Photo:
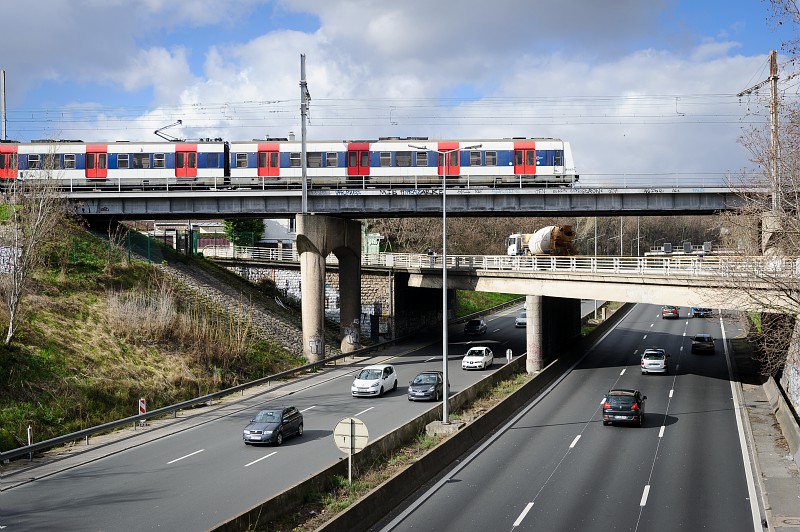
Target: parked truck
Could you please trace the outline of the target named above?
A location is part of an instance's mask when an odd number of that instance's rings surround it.
[[[510,235],[506,240],[508,256],[530,255],[553,255],[562,256],[574,254],[573,242],[575,234],[571,225],[546,226],[532,233]]]

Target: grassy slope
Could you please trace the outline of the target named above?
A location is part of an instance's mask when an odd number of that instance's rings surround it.
[[[37,441],[135,414],[139,397],[146,398],[150,409],[170,404],[298,364],[301,360],[263,339],[255,339],[231,365],[212,363],[198,354],[198,346],[189,344],[178,335],[149,339],[115,329],[109,322],[109,291],[143,293],[156,297],[162,274],[150,264],[139,262],[127,263],[124,254],[109,253],[108,244],[84,232],[72,236],[68,251],[51,250],[51,266],[36,272],[34,287],[25,300],[25,314],[10,347],[0,347],[0,451],[26,444],[26,431],[29,424]],[[227,327],[228,318],[220,311],[209,313]],[[179,299],[178,306],[185,309],[196,303]],[[67,257],[64,269],[56,265],[59,257]],[[3,325],[7,324],[7,316],[0,314]]]

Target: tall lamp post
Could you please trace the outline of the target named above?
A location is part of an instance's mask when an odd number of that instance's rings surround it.
[[[443,173],[442,180],[442,228],[443,232],[442,241],[442,302],[443,308],[442,333],[443,355],[443,372],[444,388],[442,410],[443,416],[441,421],[445,424],[449,424],[449,419],[448,402],[449,398],[448,361],[448,321],[447,317],[448,313],[447,300],[447,258],[446,245],[447,241],[446,224],[446,180],[449,168],[449,158],[450,154],[464,150],[476,149],[482,147],[482,144],[456,148],[448,150],[434,150],[424,146],[410,145],[409,143],[409,147],[420,150],[436,152],[442,162]]]

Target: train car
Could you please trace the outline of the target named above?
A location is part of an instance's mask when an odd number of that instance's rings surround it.
[[[223,188],[298,188],[302,186],[301,141],[278,139],[227,142],[209,139],[195,142],[128,142],[88,143],[80,141],[37,141],[29,143],[0,142],[0,179],[58,179],[65,189],[83,188],[120,190],[186,188],[214,189]],[[306,143],[306,163],[309,188],[433,188],[441,186],[442,176],[446,174],[448,185],[458,187],[486,187],[571,186],[578,181],[569,143],[558,139],[520,139],[432,140],[422,137],[394,138],[358,141],[310,141]]]
[[[56,179],[67,189],[95,188],[100,189],[140,189],[144,188],[165,189],[172,187],[193,187],[210,188],[224,184],[229,160],[227,144],[221,141],[206,141],[187,143],[143,142],[86,143],[81,141],[58,141],[47,140],[28,143],[5,143],[0,146],[0,179]]]
[[[578,181],[569,143],[556,139],[509,139],[505,140],[435,141],[417,137],[405,138],[384,138],[373,141],[309,141],[306,146],[308,184],[312,188],[377,188],[394,187],[427,188],[441,186],[442,175],[446,172],[448,184],[463,187],[520,187],[549,185],[570,186]],[[270,141],[231,142],[231,186],[283,187],[295,188],[301,185],[301,142],[282,139]]]

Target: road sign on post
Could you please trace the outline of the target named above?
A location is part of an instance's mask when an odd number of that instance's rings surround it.
[[[146,399],[144,398],[140,398],[139,401],[138,411],[139,415],[145,414],[146,412]],[[138,421],[140,426],[144,426],[146,424],[146,420],[143,419]]]
[[[344,452],[348,453],[348,482],[352,484],[352,455],[364,449],[367,445],[369,436],[367,427],[362,421],[356,418],[345,418],[338,422],[334,429],[333,436],[337,447]]]

